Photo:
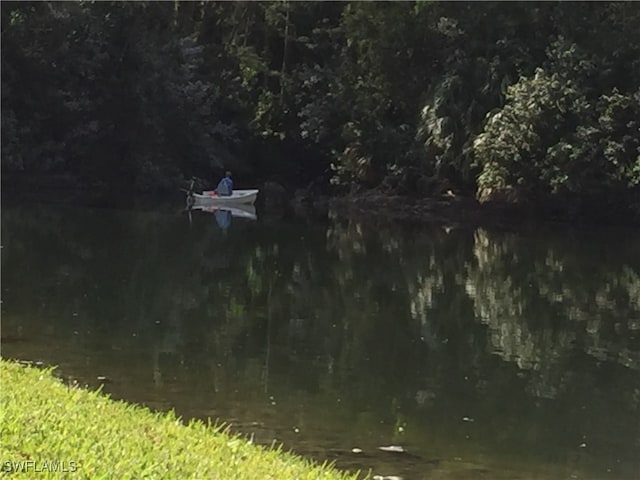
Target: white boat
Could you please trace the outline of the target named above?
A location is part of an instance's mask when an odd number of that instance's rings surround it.
[[[234,190],[231,196],[223,196],[219,195],[214,191],[203,191],[201,194],[197,193],[192,193],[188,194],[193,197],[193,205],[231,205],[236,204],[253,205],[259,192],[259,189],[249,189],[245,190]]]

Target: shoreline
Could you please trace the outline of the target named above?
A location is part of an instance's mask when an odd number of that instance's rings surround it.
[[[330,211],[333,218],[391,223],[396,222],[475,228],[483,226],[501,228],[522,228],[546,225],[561,225],[569,227],[609,227],[640,228],[640,204],[633,208],[629,206],[593,204],[572,209],[568,204],[522,204],[494,201],[482,203],[472,197],[455,195],[425,196],[413,196],[384,193],[374,190],[356,194],[344,195],[313,194],[300,189],[290,198],[272,194],[262,185],[256,206],[261,213],[269,215],[290,211],[297,216],[327,217]],[[131,205],[144,208],[154,208],[159,205],[175,204],[176,208],[184,208],[184,194],[178,191],[164,195],[122,191],[110,192],[80,188],[43,186],[26,190],[2,182],[2,201],[12,205],[23,203],[42,203],[122,208]]]
[[[507,228],[523,228],[545,226],[586,227],[605,227],[640,228],[640,212],[635,216],[617,212],[613,215],[605,216],[603,211],[588,211],[572,212],[560,206],[544,205],[539,207],[502,202],[493,202],[481,203],[473,198],[452,195],[436,197],[413,197],[372,193],[365,193],[357,195],[341,197],[328,197],[320,203],[334,212],[337,218],[387,222],[398,222],[472,228],[484,227]]]
[[[0,358],[0,374],[3,385],[11,387],[0,389],[0,404],[4,418],[2,425],[2,462],[0,472],[13,474],[18,478],[33,478],[34,472],[43,478],[58,478],[68,473],[81,478],[168,478],[227,478],[245,479],[270,478],[289,478],[339,480],[355,480],[361,474],[337,470],[333,465],[317,463],[277,447],[269,448],[257,445],[239,435],[231,434],[227,427],[195,421],[185,422],[173,412],[157,413],[139,405],[114,400],[99,391],[93,391],[74,385],[67,385],[52,374],[52,368],[43,370]]]

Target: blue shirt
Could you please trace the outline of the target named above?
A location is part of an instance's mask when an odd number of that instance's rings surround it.
[[[222,196],[228,196],[232,195],[233,189],[233,180],[229,177],[225,177],[221,179],[216,189],[217,193]]]

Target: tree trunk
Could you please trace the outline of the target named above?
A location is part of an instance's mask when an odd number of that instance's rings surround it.
[[[280,81],[280,101],[281,107],[284,103],[285,85],[285,80],[286,62],[288,46],[289,27],[290,9],[290,1],[285,1],[286,10],[285,23],[282,61]]]

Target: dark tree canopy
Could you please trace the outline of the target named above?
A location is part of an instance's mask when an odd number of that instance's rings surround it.
[[[228,167],[254,181],[275,180],[290,186],[306,186],[311,182],[340,192],[376,188],[395,193],[433,195],[443,183],[484,200],[497,199],[522,202],[606,202],[637,206],[640,175],[640,6],[633,2],[243,2],[174,2],[2,2],[2,169],[4,175],[67,176],[79,185],[128,188],[144,191],[172,190],[187,177],[213,178]]]

